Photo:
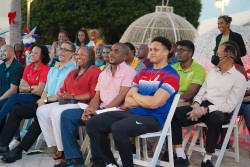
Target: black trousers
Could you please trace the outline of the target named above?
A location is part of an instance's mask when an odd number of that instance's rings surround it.
[[[189,116],[185,115],[193,109],[189,106],[185,106],[181,107],[177,107],[177,108],[173,117],[171,125],[172,127],[172,140],[174,145],[182,144],[182,127],[186,127],[198,123],[202,122],[206,124],[207,125],[206,140],[206,152],[210,153],[214,153],[215,149],[215,146],[218,140],[221,131],[222,125],[229,123],[230,118],[229,114],[221,112],[222,111],[215,111],[207,114],[198,119],[198,121],[192,121],[187,119],[188,117]]]
[[[17,105],[13,108],[9,114],[8,118],[2,131],[0,135],[0,144],[4,146],[8,146],[16,132],[17,128],[19,128],[20,123],[23,119],[27,119],[34,118],[33,122],[28,129],[28,131],[24,137],[19,145],[23,150],[28,151],[41,133],[41,130],[36,115],[36,111],[38,107],[39,106],[35,103],[28,103],[30,104],[21,105]]]
[[[145,116],[137,115],[133,114],[128,111],[114,111],[100,114],[93,117],[86,122],[86,129],[91,141],[91,144],[95,145],[98,151],[102,157],[104,161],[108,164],[110,163],[114,164],[118,166],[118,165],[112,153],[106,136],[108,133],[112,133],[115,144],[120,154],[123,166],[124,167],[130,167],[134,166],[133,164],[132,149],[131,144],[130,137],[135,137],[142,134],[159,131],[161,127],[158,121],[152,116]]]

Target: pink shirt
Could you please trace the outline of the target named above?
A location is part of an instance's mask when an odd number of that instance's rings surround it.
[[[136,71],[129,66],[124,62],[118,65],[114,76],[112,76],[111,70],[111,66],[110,66],[103,71],[101,73],[99,76],[97,85],[95,90],[98,91],[100,91],[100,95],[101,103],[100,107],[104,107],[108,104],[119,94],[121,85],[122,86],[127,87],[131,87],[132,85],[133,80],[136,74]]]

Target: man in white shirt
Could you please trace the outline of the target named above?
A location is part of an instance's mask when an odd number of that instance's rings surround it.
[[[246,81],[244,77],[240,72],[235,69],[234,65],[234,61],[236,57],[237,52],[234,46],[230,44],[224,43],[219,48],[217,54],[217,62],[214,64],[217,66],[213,68],[208,74],[206,79],[198,93],[194,98],[194,102],[192,106],[188,106],[178,107],[173,118],[172,123],[172,128],[173,142],[177,156],[175,159],[175,167],[188,166],[189,164],[188,160],[186,156],[182,147],[182,126],[186,127],[200,122],[204,122],[208,128],[207,132],[206,149],[206,153],[204,158],[201,163],[201,167],[213,167],[211,160],[212,155],[214,152],[216,143],[219,137],[221,128],[223,124],[229,123],[230,119],[230,114],[242,100],[245,93],[246,87]]]

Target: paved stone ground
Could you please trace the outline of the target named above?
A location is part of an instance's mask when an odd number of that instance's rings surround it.
[[[24,153],[22,159],[11,164],[6,164],[0,161],[0,167],[53,167],[53,165],[59,163],[59,161],[56,161],[52,159],[53,154],[54,156],[55,149],[51,148],[46,148],[45,146],[44,151],[44,153],[32,155],[27,155]],[[250,151],[250,139],[247,143],[241,139],[240,140],[240,162],[238,163],[235,162],[234,159],[228,157],[224,157],[221,167],[249,167],[250,161],[249,153]],[[201,159],[202,161],[202,156],[198,153],[194,152],[192,156],[190,161],[191,163],[190,167],[200,167]],[[213,159],[213,163],[215,163],[215,159]]]

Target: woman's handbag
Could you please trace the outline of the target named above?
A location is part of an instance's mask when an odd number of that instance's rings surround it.
[[[63,99],[59,100],[59,105],[70,104],[77,104],[78,102],[78,100],[74,99]]]

